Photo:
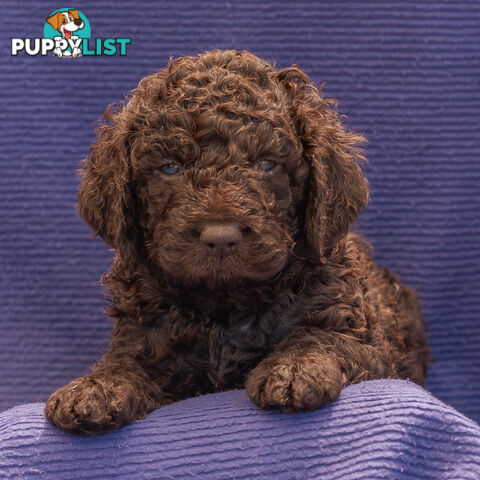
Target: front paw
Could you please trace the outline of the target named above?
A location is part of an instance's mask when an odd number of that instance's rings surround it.
[[[133,387],[125,383],[118,382],[103,376],[93,374],[79,378],[64,386],[51,395],[46,405],[45,414],[48,420],[62,430],[73,433],[79,433],[89,435],[115,429],[134,420],[135,413],[130,400],[134,396]]]
[[[262,408],[278,408],[285,412],[293,412],[314,410],[337,399],[346,380],[338,364],[332,359],[325,355],[318,355],[313,354],[287,358],[280,357],[274,360],[267,357],[255,368],[250,373],[246,382],[247,393],[254,402]]]

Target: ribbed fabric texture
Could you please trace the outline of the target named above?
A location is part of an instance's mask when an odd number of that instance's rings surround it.
[[[29,401],[45,401],[52,391],[74,377],[86,373],[107,345],[110,325],[102,313],[103,303],[97,281],[109,265],[110,255],[101,240],[89,241],[89,231],[77,217],[74,208],[78,183],[75,170],[94,138],[92,126],[107,104],[119,99],[143,77],[164,67],[170,57],[218,48],[248,49],[284,67],[296,62],[318,83],[326,81],[325,94],[338,98],[340,110],[349,116],[349,125],[367,135],[370,165],[365,169],[372,188],[371,203],[358,225],[373,243],[379,263],[400,274],[401,279],[419,290],[430,329],[430,339],[434,360],[427,386],[437,396],[478,421],[480,417],[480,163],[479,159],[480,69],[480,1],[411,1],[401,2],[251,1],[237,2],[201,1],[79,1],[71,5],[89,18],[93,37],[132,37],[127,56],[68,58],[9,56],[10,37],[42,37],[45,18],[56,9],[67,5],[51,2],[3,0],[0,21],[0,255],[0,410]],[[27,421],[38,418],[40,410],[26,409]],[[253,420],[278,418],[250,411]],[[287,452],[295,453],[295,446],[281,443]]]
[[[346,388],[337,403],[315,412],[300,414],[261,411],[251,403],[244,391],[233,391],[191,399],[159,409],[143,420],[114,433],[93,438],[79,438],[59,431],[46,423],[42,413],[44,405],[39,403],[16,407],[0,415],[0,478],[28,480],[125,479],[185,479],[189,478],[213,480],[266,478],[279,480],[288,479],[368,480],[381,479],[463,480],[480,478],[480,426],[415,385],[405,381],[386,380],[367,382]]]

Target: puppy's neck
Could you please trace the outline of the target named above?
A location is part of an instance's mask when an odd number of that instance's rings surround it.
[[[145,319],[158,317],[160,311],[168,312],[171,305],[181,305],[185,312],[195,316],[195,312],[199,313],[210,318],[225,318],[227,312],[246,310],[258,312],[264,310],[265,306],[273,303],[284,294],[295,295],[302,292],[315,270],[304,255],[297,255],[292,257],[281,271],[266,281],[256,284],[245,284],[239,287],[225,288],[213,290],[201,285],[190,286],[186,287],[171,281],[159,270],[146,263],[137,264],[135,269],[127,268],[121,257],[117,255],[112,265],[112,271],[103,277],[103,283],[108,288],[112,301],[112,313],[117,312],[133,315],[143,315]],[[118,303],[118,299],[124,298],[127,290],[129,301]]]

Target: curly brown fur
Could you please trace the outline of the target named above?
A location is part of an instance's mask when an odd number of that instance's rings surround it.
[[[83,164],[78,210],[89,226],[117,251],[111,272],[103,277],[111,299],[108,312],[115,324],[111,347],[90,375],[77,379],[54,393],[46,404],[46,417],[63,430],[86,434],[107,431],[141,418],[157,407],[191,396],[246,386],[249,396],[261,407],[295,411],[312,410],[336,399],[345,385],[376,378],[409,378],[420,384],[424,382],[429,352],[422,330],[421,310],[415,293],[385,269],[376,266],[368,243],[348,230],[368,199],[368,185],[356,161],[364,159],[359,149],[364,137],[343,128],[333,100],[326,99],[297,65],[280,71],[249,52],[215,50],[196,56],[187,56],[171,61],[165,69],[142,80],[127,103],[107,110],[96,141]]]

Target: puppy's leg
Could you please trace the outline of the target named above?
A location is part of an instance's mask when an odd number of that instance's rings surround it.
[[[338,398],[344,385],[369,379],[395,377],[395,373],[382,352],[374,347],[361,343],[352,336],[338,332],[326,331],[313,327],[298,327],[277,346],[275,350],[251,371],[246,382],[246,389],[251,399],[262,408],[279,408],[286,412],[313,410]]]
[[[151,382],[148,375],[133,358],[123,358],[115,363],[103,363],[96,368],[93,373],[77,379],[62,387],[51,395],[46,405],[45,413],[48,420],[64,431],[89,435],[115,429],[144,417],[151,411],[163,404],[162,394],[158,386]]]

